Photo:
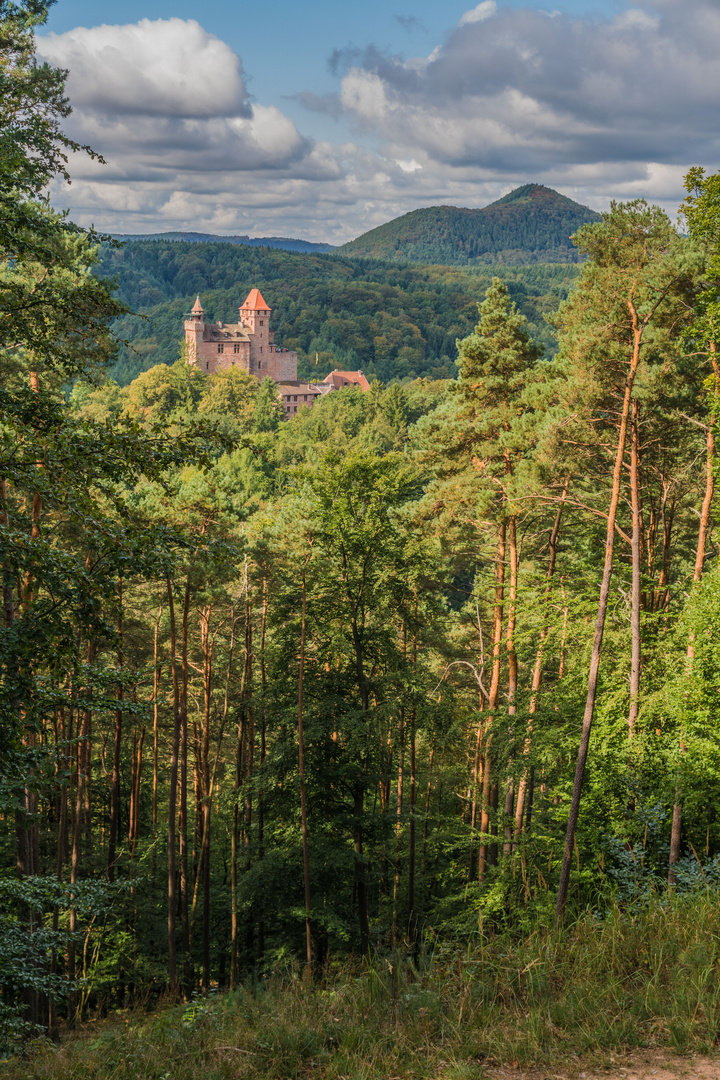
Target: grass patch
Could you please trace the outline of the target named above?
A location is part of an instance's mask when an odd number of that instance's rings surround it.
[[[309,986],[298,971],[269,977],[256,986],[166,1007],[149,1016],[138,1010],[86,1027],[56,1046],[34,1045],[24,1058],[2,1063],[0,1078],[15,1080],[285,1080],[311,1076],[317,1080],[419,1080],[431,1077],[447,1080],[480,1080],[488,1064],[546,1065],[581,1055],[659,1045],[681,1052],[712,1050],[720,1033],[720,902],[711,894],[689,899],[673,899],[632,910],[612,909],[602,916],[587,914],[561,934],[543,928],[521,942],[502,935],[460,945],[437,943],[414,962],[410,955],[337,968]]]

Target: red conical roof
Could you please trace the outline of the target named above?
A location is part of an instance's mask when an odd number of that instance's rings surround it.
[[[258,288],[253,288],[250,292],[244,304],[241,306],[242,310],[248,309],[253,310],[271,310],[264,300]]]
[[[191,308],[192,313],[203,313],[204,309],[203,309],[200,301],[199,294],[198,295],[196,301],[192,309]]]

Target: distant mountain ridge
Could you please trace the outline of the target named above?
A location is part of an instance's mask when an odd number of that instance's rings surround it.
[[[490,205],[479,209],[437,206],[418,209],[395,219],[368,232],[336,249],[338,254],[420,264],[457,265],[487,264],[494,262],[513,264],[540,262],[578,262],[580,256],[569,237],[583,224],[602,220],[600,214],[543,185],[529,184],[516,189]]]
[[[318,254],[332,252],[336,248],[330,244],[283,237],[268,237],[252,238],[247,235],[220,235],[195,232],[159,232],[148,234],[113,234],[114,239],[125,242],[147,241],[152,240],[190,242],[226,243],[254,247],[266,247],[294,252]]]

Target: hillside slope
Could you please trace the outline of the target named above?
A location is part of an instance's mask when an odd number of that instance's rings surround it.
[[[179,356],[184,316],[199,292],[209,320],[235,321],[238,305],[255,283],[273,308],[272,322],[278,344],[298,351],[301,377],[324,375],[333,368],[356,370],[385,381],[423,376],[442,378],[455,377],[456,339],[466,335],[478,319],[477,306],[496,272],[507,282],[511,295],[528,319],[530,333],[552,353],[554,337],[543,316],[556,308],[571,286],[578,268],[566,265],[470,270],[436,267],[412,267],[329,255],[301,254],[223,243],[182,243],[163,241],[138,241],[117,249],[103,247],[97,270],[98,275],[115,279],[119,299],[146,318],[127,315],[114,327],[120,343],[118,359],[109,374],[123,385],[154,364],[174,362]]]
[[[537,184],[530,184],[519,188],[486,207],[477,209],[437,206],[416,210],[372,230],[337,249],[338,254],[426,264],[467,265],[488,263],[577,262],[579,257],[570,237],[583,224],[600,220],[600,215],[551,189]]]

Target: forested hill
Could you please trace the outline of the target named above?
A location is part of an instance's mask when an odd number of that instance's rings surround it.
[[[164,232],[152,234],[117,234],[114,238],[122,242],[132,242],[154,240],[189,242],[225,243],[253,247],[266,247],[295,252],[314,253],[326,253],[335,249],[331,244],[284,237],[266,237],[252,238],[247,235],[219,235],[194,232]]]
[[[576,262],[580,256],[569,237],[583,224],[601,220],[598,213],[542,185],[530,184],[516,189],[499,200],[481,209],[435,206],[413,211],[368,232],[337,249],[342,254],[412,262],[424,264],[467,265],[495,262],[520,264],[532,262]]]
[[[123,386],[156,363],[173,363],[179,356],[184,316],[199,292],[209,320],[236,321],[238,305],[256,284],[273,308],[273,326],[278,344],[299,351],[301,377],[322,377],[335,367],[362,371],[383,381],[417,377],[446,378],[455,376],[456,340],[468,334],[477,320],[477,307],[497,267],[468,272],[450,268],[415,267],[337,256],[302,254],[221,243],[183,243],[145,240],[102,250],[96,274],[116,279],[118,298],[133,311],[146,317],[126,316],[114,325],[117,335],[125,341],[110,375]],[[543,314],[555,309],[568,291],[577,271],[573,266],[537,266],[526,268],[501,268],[500,272],[520,310],[528,319],[530,333],[552,353],[554,340]]]

